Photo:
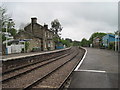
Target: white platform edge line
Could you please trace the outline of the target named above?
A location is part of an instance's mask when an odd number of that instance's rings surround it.
[[[82,70],[76,70],[78,71],[89,72],[97,72],[102,73],[106,73],[106,71],[94,70],[84,70],[80,69]]]
[[[79,67],[80,67],[84,60],[87,54],[87,49],[82,47],[85,51],[85,53],[82,59],[78,65],[75,69],[74,71],[77,71]]]

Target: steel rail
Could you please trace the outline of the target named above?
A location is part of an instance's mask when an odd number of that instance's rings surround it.
[[[25,89],[22,90],[29,90],[30,89],[37,84],[49,76],[50,76],[50,74],[54,73],[56,71],[64,65],[74,59],[79,53],[79,52],[71,58],[69,59],[61,65],[56,68],[55,69],[51,71],[47,74],[42,77],[39,78],[30,84],[23,88]]]
[[[2,80],[2,83],[4,83],[8,81],[9,80],[14,79],[25,74],[30,72],[36,69],[46,65],[53,62],[65,57],[71,54],[70,52],[69,54],[67,54],[60,56],[56,58],[52,58],[54,59],[51,61],[49,61],[39,66],[35,67],[31,69],[18,74],[10,77]]]
[[[64,88],[64,86],[66,82],[71,75],[72,73],[78,65],[81,60],[82,57],[83,59],[83,57],[85,53],[85,51],[81,58],[80,57],[80,61],[79,59],[77,63],[68,75],[61,84],[60,86],[59,84],[58,90],[63,90]]]

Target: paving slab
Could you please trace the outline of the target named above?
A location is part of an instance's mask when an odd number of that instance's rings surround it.
[[[114,51],[107,50],[101,49],[89,48],[85,48],[87,49],[87,53],[85,58],[81,65],[78,69],[79,70],[77,70],[73,72],[73,76],[71,81],[70,88],[118,88],[118,53]]]

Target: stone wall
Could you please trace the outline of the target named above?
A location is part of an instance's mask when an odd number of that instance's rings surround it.
[[[61,50],[57,51],[53,51],[55,52],[51,51],[53,52],[44,53],[37,55],[31,56],[33,55],[29,56],[28,56],[20,58],[14,59],[2,61],[2,68],[3,72],[8,71],[15,68],[21,67],[26,65],[31,64],[38,62],[43,62],[41,61],[49,60],[51,58],[57,57],[63,55],[65,55],[67,53],[71,53],[72,49],[71,51],[71,48],[69,48]]]
[[[41,52],[41,40],[37,38],[33,38],[33,39],[29,41],[29,43],[28,52],[32,51],[34,47],[39,47]]]

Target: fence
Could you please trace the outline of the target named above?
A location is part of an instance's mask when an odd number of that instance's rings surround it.
[[[6,54],[19,53],[21,53],[23,48],[25,48],[25,46],[21,44],[19,45],[15,45],[7,46],[7,49]]]

